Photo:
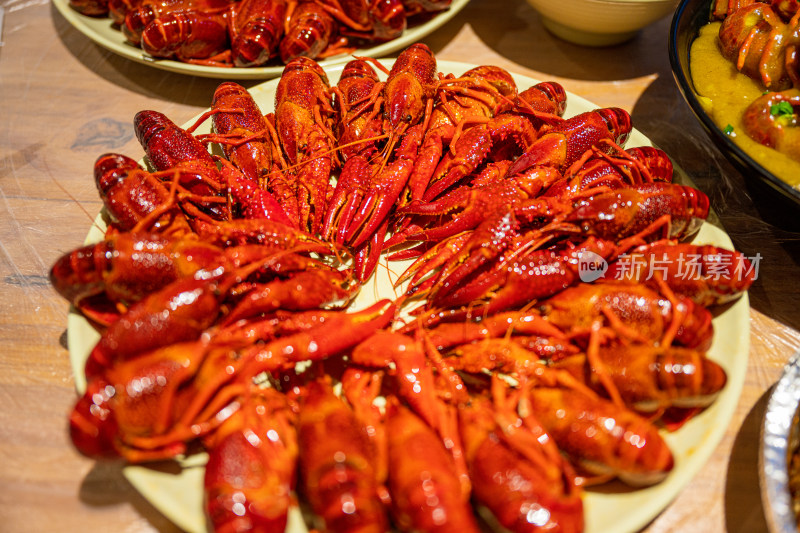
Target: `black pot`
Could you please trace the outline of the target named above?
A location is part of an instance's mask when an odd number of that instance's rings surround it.
[[[691,44],[697,36],[701,27],[708,23],[712,2],[708,0],[682,0],[674,13],[669,34],[669,57],[674,78],[684,98],[708,135],[723,154],[742,174],[753,186],[753,191],[758,196],[764,195],[767,200],[778,198],[785,204],[790,204],[793,209],[800,206],[800,191],[780,179],[751,158],[724,133],[713,121],[704,110],[700,103],[692,81],[689,61]]]

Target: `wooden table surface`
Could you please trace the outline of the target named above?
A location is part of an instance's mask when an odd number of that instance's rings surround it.
[[[129,61],[100,48],[71,26],[47,0],[2,0],[3,19],[0,54],[0,339],[0,528],[7,533],[109,531],[132,533],[179,531],[123,479],[118,466],[97,463],[76,453],[67,436],[67,417],[76,398],[66,343],[67,305],[48,284],[48,269],[60,255],[80,245],[100,205],[92,176],[93,161],[103,152],[121,152],[137,159],[143,155],[132,130],[133,114],[142,109],[158,109],[180,125],[207,107],[219,81],[169,73]],[[759,431],[768,395],[787,361],[800,345],[797,275],[800,250],[794,211],[763,195],[726,161],[695,122],[672,77],[667,52],[668,18],[658,21],[625,45],[598,49],[584,48],[563,42],[544,31],[538,16],[524,0],[473,0],[458,16],[424,40],[440,59],[504,66],[511,71],[561,82],[566,89],[604,107],[619,106],[632,113],[634,126],[669,153],[708,196],[736,247],[749,256],[761,253],[759,276],[750,293],[751,346],[746,383],[728,431],[708,462],[676,499],[645,530],[649,532],[766,532],[758,484],[757,461]]]

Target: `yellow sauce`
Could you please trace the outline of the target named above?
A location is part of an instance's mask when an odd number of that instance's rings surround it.
[[[690,67],[692,79],[700,101],[705,111],[718,127],[724,131],[731,125],[733,131],[728,134],[732,141],[752,158],[773,174],[797,189],[800,184],[800,163],[775,150],[757,143],[747,136],[742,121],[743,112],[749,103],[763,94],[764,90],[760,83],[737,71],[732,62],[722,56],[718,47],[718,35],[721,22],[712,22],[701,28],[699,35],[692,45],[690,56]]]

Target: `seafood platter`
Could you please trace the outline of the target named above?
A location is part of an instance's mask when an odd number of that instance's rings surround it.
[[[708,135],[735,166],[745,175],[794,204],[800,203],[800,132],[797,126],[800,105],[800,75],[789,36],[796,32],[799,16],[796,2],[758,2],[747,0],[682,0],[675,13],[670,32],[669,53],[674,76],[685,99]]]
[[[197,76],[230,80],[267,79],[280,76],[287,61],[301,54],[315,59],[324,67],[345,63],[353,56],[384,57],[417,42],[449,21],[467,5],[468,0],[381,0],[368,10],[361,5],[366,2],[333,0],[298,1],[294,0],[52,0],[59,13],[76,29],[100,46],[124,58],[167,71]]]
[[[648,524],[697,472],[721,439],[743,386],[748,347],[748,289],[755,276],[752,264],[709,219],[709,198],[690,184],[666,153],[650,144],[622,108],[598,108],[555,82],[532,80],[495,66],[440,62],[426,45],[414,42],[393,61],[353,58],[344,66],[324,68],[305,56],[290,60],[278,78],[249,89],[225,80],[209,98],[210,109],[182,127],[157,110],[141,110],[132,120],[145,155],[141,162],[117,152],[99,155],[93,172],[104,207],[83,246],[64,255],[51,267],[52,286],[74,306],[67,332],[80,394],[69,419],[71,440],[81,453],[98,461],[123,460],[126,477],[163,513],[186,531],[497,531],[634,532]]]

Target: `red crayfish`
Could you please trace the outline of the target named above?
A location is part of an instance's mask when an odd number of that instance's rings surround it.
[[[566,93],[555,81],[518,89],[512,75],[497,66],[481,66],[458,75],[439,73],[432,50],[419,43],[404,51],[392,69],[362,58],[350,61],[336,84],[318,63],[303,54],[288,61],[270,110],[240,85],[229,81],[219,85],[208,113],[186,129],[152,109],[138,113],[133,124],[146,156],[145,166],[122,154],[103,154],[93,171],[108,225],[100,241],[65,253],[50,270],[53,287],[98,327],[100,337],[85,361],[86,387],[70,415],[70,437],[78,450],[91,458],[141,464],[205,452],[204,507],[210,529],[221,532],[283,531],[298,506],[311,527],[328,531],[481,531],[486,518],[513,532],[583,531],[585,486],[617,479],[636,488],[662,482],[678,464],[664,435],[712,404],[729,381],[724,363],[709,354],[714,330],[710,308],[735,301],[755,280],[758,266],[735,250],[689,243],[709,213],[709,200],[701,191],[673,181],[673,165],[664,152],[650,147],[624,148],[632,127],[628,112],[611,107],[565,117]],[[449,1],[243,3],[223,16],[237,18],[238,62],[249,64],[280,53],[278,19],[331,20],[350,25],[347,38],[394,35],[400,12],[444,9]],[[384,284],[397,292],[363,306],[359,293],[376,274],[384,252],[390,260],[413,260]],[[210,133],[194,133],[208,119]]]

